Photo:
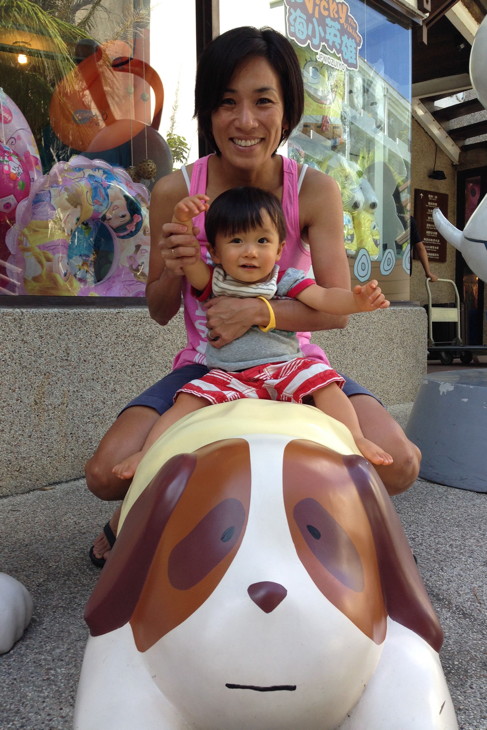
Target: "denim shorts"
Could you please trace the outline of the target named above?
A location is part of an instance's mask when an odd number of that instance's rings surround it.
[[[173,405],[174,396],[179,389],[193,379],[197,379],[208,373],[208,369],[205,365],[197,364],[189,364],[176,369],[160,380],[126,405],[122,412],[128,408],[135,406],[143,406],[151,408],[155,410],[161,415]],[[347,376],[342,376],[346,379],[343,388],[343,392],[349,397],[356,395],[367,395],[372,397],[380,403],[380,400],[372,393]]]

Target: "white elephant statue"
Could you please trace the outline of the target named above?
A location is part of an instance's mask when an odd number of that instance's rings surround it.
[[[8,652],[13,646],[23,635],[31,620],[33,611],[33,602],[30,594],[23,584],[11,576],[4,573],[0,573],[0,654]]]
[[[419,575],[396,512],[374,469],[360,456],[346,427],[310,406],[264,401],[243,400],[200,410],[182,419],[157,441],[140,464],[122,510],[121,526],[116,542],[84,613],[91,632],[84,657],[75,712],[75,730],[96,730],[109,725],[120,730],[358,730],[457,730],[455,714],[438,655],[443,635]]]
[[[487,81],[485,71],[487,67],[487,15],[480,25],[474,39],[471,50],[469,65],[470,77],[474,88],[481,103],[487,110]]]
[[[433,212],[433,221],[440,234],[461,253],[470,269],[483,281],[487,281],[487,195],[480,203],[468,221],[463,232],[451,224],[437,207]],[[473,86],[481,103],[487,108],[487,16],[481,24],[475,36],[470,55],[470,75]]]
[[[434,224],[441,235],[460,252],[471,270],[483,281],[487,281],[487,198],[484,198],[469,219],[463,231],[455,227],[443,214],[439,208],[435,208],[432,213]]]

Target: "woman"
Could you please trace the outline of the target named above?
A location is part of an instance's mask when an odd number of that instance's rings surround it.
[[[340,192],[333,179],[315,169],[305,168],[275,153],[279,145],[286,140],[301,118],[303,110],[303,87],[300,66],[289,41],[274,30],[243,27],[228,31],[211,42],[202,55],[198,65],[195,92],[195,112],[200,129],[215,150],[214,154],[159,180],[152,192],[150,211],[151,251],[146,295],[151,316],[163,326],[178,312],[183,295],[188,344],[176,357],[172,373],[129,404],[106,434],[86,468],[89,489],[103,500],[123,499],[130,483],[112,474],[112,467],[130,453],[140,450],[150,429],[160,414],[171,406],[174,392],[185,383],[208,372],[204,362],[205,337],[200,332],[206,328],[214,346],[220,347],[239,337],[253,325],[267,326],[270,320],[266,304],[257,299],[214,298],[205,305],[205,311],[199,310],[182,275],[182,264],[191,262],[194,251],[190,244],[195,239],[183,227],[170,223],[175,204],[188,194],[206,193],[211,201],[230,187],[252,185],[272,192],[281,200],[285,213],[288,233],[281,261],[283,265],[307,270],[312,262],[315,279],[321,286],[350,288],[350,279],[343,241],[343,218]],[[396,494],[408,488],[418,475],[420,453],[373,395],[352,381],[347,381],[344,390],[351,399],[364,434],[393,456],[393,465],[377,468],[390,494]],[[275,313],[278,328],[301,332],[300,344],[307,355],[326,360],[324,353],[310,341],[305,329],[313,331],[346,327],[348,317],[327,315],[313,311],[297,301],[276,301]],[[93,546],[92,557],[102,562],[113,542],[118,516],[116,512]],[[204,246],[204,213],[193,221]]]

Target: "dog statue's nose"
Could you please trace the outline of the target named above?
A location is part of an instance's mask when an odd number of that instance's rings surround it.
[[[272,612],[282,601],[287,596],[287,590],[285,587],[278,583],[267,581],[255,583],[248,587],[248,593],[250,597],[256,604],[262,610],[266,613]]]

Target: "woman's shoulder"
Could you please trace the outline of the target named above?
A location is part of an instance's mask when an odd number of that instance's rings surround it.
[[[333,206],[339,204],[341,207],[341,196],[340,189],[336,181],[332,177],[321,171],[314,168],[308,167],[303,179],[299,196],[300,210],[307,209],[315,210],[318,202],[321,208],[327,208],[329,204]]]
[[[160,178],[155,184],[151,193],[151,203],[169,199],[176,202],[189,195],[186,179],[181,170],[177,170]],[[191,164],[185,167],[190,180],[193,164]]]
[[[336,181],[329,175],[311,166],[307,166],[301,189],[305,192],[313,189],[318,185],[324,189],[333,189],[338,187]],[[300,172],[302,168],[300,164],[299,168]]]

